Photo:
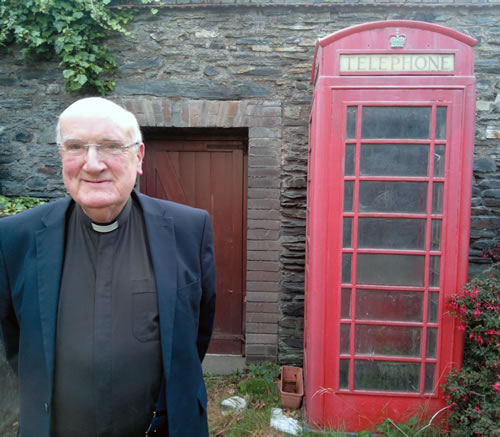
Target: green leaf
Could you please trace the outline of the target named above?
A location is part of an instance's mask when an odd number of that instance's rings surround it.
[[[160,11],[156,8],[151,8],[151,14],[153,15],[155,15]]]
[[[63,76],[66,80],[67,79],[74,75],[75,73],[75,71],[70,69],[67,69],[63,71]]]
[[[87,81],[88,80],[86,75],[84,74],[79,74],[76,79],[79,84],[83,86]]]
[[[417,425],[418,421],[418,418],[413,416],[414,417],[410,417],[407,422],[407,425],[411,427]]]

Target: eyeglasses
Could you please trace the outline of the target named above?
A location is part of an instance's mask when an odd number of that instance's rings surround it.
[[[64,154],[76,157],[82,157],[86,155],[90,147],[94,146],[97,153],[103,156],[114,156],[119,155],[130,148],[136,146],[141,143],[136,142],[126,145],[116,142],[111,141],[98,144],[86,143],[75,141],[66,141],[68,142],[58,144],[59,149],[62,150]]]

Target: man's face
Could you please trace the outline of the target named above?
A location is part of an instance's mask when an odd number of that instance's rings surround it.
[[[136,176],[142,174],[142,164],[144,153],[144,144],[139,146],[123,150],[120,154],[108,156],[100,152],[92,145],[83,156],[73,156],[60,150],[63,167],[63,181],[69,193],[75,202],[79,204],[87,215],[96,222],[108,222],[113,220],[121,211],[128,199],[136,181]],[[122,125],[119,119],[85,116],[72,114],[61,118],[60,123],[60,137],[63,144],[73,141],[77,141],[84,144],[101,144],[105,142],[114,141],[122,145],[130,145],[133,141],[131,130]]]

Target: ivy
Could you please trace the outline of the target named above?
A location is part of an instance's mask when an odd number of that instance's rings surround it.
[[[25,210],[30,209],[36,206],[46,203],[46,202],[40,199],[36,198],[23,196],[15,198],[9,198],[0,194],[0,217],[14,215]]]
[[[86,89],[92,89],[104,96],[116,86],[112,76],[117,66],[115,58],[105,43],[110,33],[130,35],[125,26],[133,17],[135,9],[123,8],[124,2],[115,0],[0,0],[0,47],[5,47],[15,44],[21,48],[22,55],[29,60],[59,58],[59,67],[62,67],[66,88],[71,91]],[[156,0],[137,0],[135,7],[151,3],[162,4]],[[155,14],[159,11],[152,7],[151,12]],[[127,1],[127,6],[134,2]]]

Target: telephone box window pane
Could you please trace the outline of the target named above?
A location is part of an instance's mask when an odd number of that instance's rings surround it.
[[[348,354],[350,351],[350,325],[343,324],[341,325],[340,334],[340,352],[343,354]]]
[[[389,212],[412,213],[426,213],[427,182],[402,182],[380,181],[360,181],[359,204],[359,211],[364,212]]]
[[[434,384],[435,364],[433,363],[427,363],[425,366],[425,380],[424,387],[425,393],[433,393],[435,390]]]
[[[351,261],[352,255],[350,254],[343,254],[342,257],[342,282],[345,283],[351,283]]]
[[[438,256],[431,256],[430,259],[430,269],[429,276],[430,274],[429,282],[429,286],[432,287],[439,287],[440,265],[440,257]]]
[[[358,254],[357,261],[357,282],[361,284],[405,286],[424,286],[424,267],[425,257],[418,255],[373,254]]]
[[[435,328],[428,328],[427,331],[427,339],[426,354],[427,358],[436,358],[437,336],[437,329]]]
[[[383,391],[406,392],[419,392],[419,376],[420,372],[418,363],[410,363],[383,361],[356,360],[354,364],[354,388],[358,390]]]
[[[438,139],[445,139],[446,137],[446,118],[447,108],[445,107],[437,107],[436,114],[436,129],[435,138]]]
[[[345,168],[344,172],[346,176],[354,176],[354,168],[355,150],[355,146],[353,145],[346,145],[345,156]]]
[[[358,225],[358,247],[363,248],[386,249],[410,249],[425,250],[425,228],[426,224],[424,219],[375,218],[359,218]]]
[[[340,360],[340,366],[339,385],[340,389],[348,389],[349,373],[349,361],[347,360]]]
[[[438,308],[439,302],[439,294],[437,293],[429,293],[428,298],[428,323],[437,323]]]
[[[341,318],[344,319],[350,319],[351,317],[351,290],[349,289],[343,288],[341,294]]]
[[[379,144],[363,144],[361,147],[360,170],[360,174],[364,176],[427,176],[428,172],[428,156],[429,148],[425,145],[417,145]]]
[[[344,184],[344,211],[348,212],[352,212],[353,208],[353,196],[354,182],[352,181],[345,181]]]
[[[443,189],[443,184],[435,182],[433,185],[432,204],[432,213],[435,214],[441,214],[442,212]]]
[[[431,250],[440,250],[441,232],[441,220],[432,220],[431,225]]]
[[[420,357],[421,332],[421,328],[412,327],[390,326],[364,325],[357,325],[355,331],[355,351],[357,354],[390,356],[411,357]]]
[[[356,136],[356,125],[357,111],[357,107],[353,106],[347,108],[347,124],[346,135],[347,139],[354,139]]]
[[[434,151],[434,176],[437,177],[444,177],[445,157],[445,150],[444,146],[440,145],[436,145]]]
[[[415,322],[421,322],[423,311],[423,294],[419,292],[371,290],[358,289],[356,293],[356,320],[404,321]]]
[[[364,106],[362,114],[362,138],[367,139],[375,138],[384,139],[428,139],[430,122],[431,107],[413,107],[393,106],[395,107],[381,106],[374,107]]]
[[[350,217],[345,217],[343,221],[343,247],[346,248],[351,248],[352,246],[352,218]]]

